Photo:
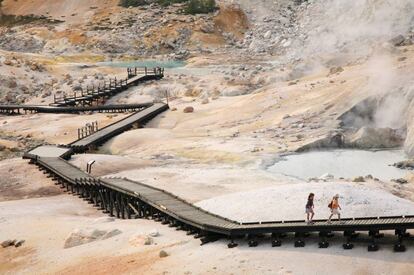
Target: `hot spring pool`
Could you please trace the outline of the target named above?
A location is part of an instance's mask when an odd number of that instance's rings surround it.
[[[147,67],[151,68],[153,67],[174,68],[178,68],[182,67],[186,65],[186,63],[182,61],[170,60],[135,60],[133,61],[124,61],[104,62],[100,62],[96,64],[99,66],[119,67],[123,68],[124,67]]]
[[[272,172],[305,180],[312,178],[319,177],[327,173],[331,174],[336,178],[354,178],[354,177],[370,175],[385,181],[404,177],[408,172],[389,165],[407,159],[403,150],[385,150],[377,151],[355,150],[332,150],[330,151],[315,151],[284,156],[273,165],[267,169]]]

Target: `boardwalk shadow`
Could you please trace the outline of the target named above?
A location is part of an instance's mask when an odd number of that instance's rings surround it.
[[[258,243],[258,247],[249,247],[247,239],[238,239],[234,241],[239,244],[236,249],[243,251],[251,251],[251,254],[259,250],[262,252],[267,250],[270,254],[274,251],[285,252],[309,253],[313,254],[342,256],[353,258],[364,258],[396,263],[408,263],[412,264],[414,261],[414,237],[405,238],[403,244],[406,246],[407,252],[397,253],[393,251],[393,247],[397,240],[392,231],[384,231],[385,234],[383,238],[376,239],[376,242],[379,246],[379,250],[375,252],[368,252],[367,248],[371,241],[371,237],[369,237],[367,233],[361,233],[356,239],[352,241],[354,248],[350,250],[345,250],[342,246],[346,239],[341,233],[337,232],[333,238],[327,238],[330,247],[326,248],[319,248],[318,244],[320,240],[317,233],[313,233],[309,237],[303,238],[305,243],[305,247],[294,248],[295,239],[294,234],[288,234],[286,238],[281,239],[283,245],[279,247],[272,247],[272,242],[270,235],[266,235],[257,239]],[[227,247],[227,244],[225,240],[220,240],[219,242]],[[414,230],[410,232],[414,235]]]

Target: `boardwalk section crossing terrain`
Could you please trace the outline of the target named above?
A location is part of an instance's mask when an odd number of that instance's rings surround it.
[[[161,103],[155,103],[155,104],[139,112],[133,114],[125,118],[107,126],[101,129],[93,134],[69,144],[76,152],[83,152],[86,148],[91,147],[97,146],[101,144],[111,138],[133,127],[134,123],[135,124],[139,125],[144,123],[154,117],[158,114],[168,109],[168,105]]]
[[[152,80],[156,80],[161,79],[164,75],[164,68],[154,68],[150,70],[145,67],[143,70],[134,69],[134,74],[130,68],[128,68],[128,76],[124,79],[120,79],[114,78],[104,82],[102,86],[98,85],[98,86],[87,87],[85,91],[77,92],[75,91],[72,95],[68,95],[64,94],[59,97],[54,96],[54,103],[50,104],[52,106],[61,107],[66,106],[87,105],[91,106],[95,103],[99,103],[103,99],[108,98],[126,90],[130,87],[146,81]]]
[[[294,221],[267,221],[247,223],[241,223],[213,214],[193,205],[178,197],[166,191],[124,178],[97,178],[92,176],[66,161],[75,153],[82,153],[98,146],[109,139],[129,129],[136,124],[143,125],[157,115],[167,110],[169,105],[162,103],[154,103],[131,115],[97,131],[87,137],[81,138],[65,146],[42,146],[25,153],[24,158],[29,159],[31,163],[35,164],[66,191],[82,198],[110,215],[120,218],[149,218],[180,230],[185,230],[188,234],[200,239],[203,244],[223,238],[231,240],[227,246],[231,248],[237,245],[235,241],[241,238],[247,238],[249,246],[257,246],[260,240],[266,233],[270,237],[272,246],[280,246],[284,237],[288,234],[293,233],[295,237],[295,247],[305,247],[305,237],[313,233],[318,233],[320,238],[319,247],[324,248],[329,246],[328,240],[336,232],[340,232],[345,236],[344,249],[352,249],[360,232],[367,232],[370,237],[368,251],[375,251],[379,248],[377,240],[384,235],[379,231],[391,230],[395,232],[396,240],[393,251],[400,252],[405,251],[404,239],[411,238],[407,230],[414,229],[414,216],[372,217],[345,219],[329,223],[325,220],[316,220],[314,224],[307,224],[304,220]],[[128,70],[128,75],[134,77],[135,70]]]
[[[152,103],[147,103],[143,104],[118,104],[114,105],[92,106],[82,106],[62,107],[39,105],[0,105],[0,113],[13,115],[11,114],[45,113],[53,113],[57,114],[62,113],[62,114],[67,113],[77,114],[85,112],[113,113],[117,113],[131,111],[138,111],[143,109],[152,105]]]
[[[101,86],[97,86],[87,87],[85,93],[84,91],[78,92],[74,91],[72,95],[68,95],[64,94],[58,97],[54,95],[54,102],[49,105],[0,105],[0,114],[43,113],[77,113],[94,111],[97,112],[112,112],[133,111],[137,111],[149,106],[146,104],[126,104],[116,105],[94,106],[99,104],[103,100],[115,95],[126,90],[131,87],[147,81],[161,79],[164,75],[164,68],[156,68],[150,69],[146,68],[141,69],[133,68],[135,69],[127,68],[128,75],[124,80],[110,79]]]

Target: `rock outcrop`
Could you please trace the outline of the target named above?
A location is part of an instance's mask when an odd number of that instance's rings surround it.
[[[412,101],[408,109],[409,111],[407,115],[407,134],[406,139],[404,144],[404,148],[407,155],[411,157],[414,157],[414,101]]]
[[[89,229],[75,229],[66,240],[64,246],[64,248],[69,248],[96,241],[101,240],[107,239],[122,233],[120,230],[116,229],[108,231],[107,230]]]
[[[347,145],[350,147],[363,148],[363,149],[372,148],[393,148],[402,146],[404,142],[404,138],[399,131],[394,129],[388,128],[382,128],[362,127],[351,137]]]

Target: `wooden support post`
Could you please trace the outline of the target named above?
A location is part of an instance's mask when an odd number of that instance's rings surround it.
[[[319,234],[319,235],[321,239],[318,245],[319,245],[319,248],[327,248],[329,247],[329,243],[326,239],[327,237],[327,233],[322,231]]]
[[[115,192],[115,205],[116,217],[119,218],[120,218],[120,206],[119,193],[117,192]]]
[[[99,188],[95,186],[94,185],[91,189],[91,193],[92,192],[94,206],[101,210],[103,210],[104,209],[102,205],[103,204],[102,199],[99,192]]]
[[[105,209],[104,212],[109,213],[110,208],[109,195],[109,191],[107,189],[103,188],[101,189],[101,193],[103,197],[103,201],[104,205],[103,205]]]
[[[136,204],[136,208],[138,213],[137,217],[138,215],[138,218],[142,218],[143,217],[142,210],[141,202],[137,202]]]
[[[136,206],[134,206],[134,200],[129,197],[128,196],[127,204],[127,208],[129,209],[127,213],[128,213],[128,219],[131,219],[132,213],[133,212],[135,213],[135,217],[136,219],[139,215],[139,212]]]
[[[256,235],[250,235],[249,233],[248,238],[249,241],[248,242],[249,247],[257,247],[258,245],[258,240]]]
[[[347,239],[346,243],[343,244],[343,248],[346,250],[352,249],[354,246],[351,242],[352,237],[351,235],[347,235],[346,237]]]
[[[124,205],[126,217],[126,219],[131,219],[132,211],[133,210],[129,207],[131,200],[132,199],[128,196],[125,196],[124,201]]]
[[[404,244],[403,243],[403,239],[406,234],[405,231],[405,229],[399,229],[395,230],[397,238],[397,242],[395,244],[393,248],[394,252],[405,252],[406,250],[406,248]]]
[[[305,242],[303,240],[303,234],[299,232],[296,232],[295,234],[295,238],[296,238],[294,246],[297,247],[303,247],[305,246]]]
[[[119,194],[120,210],[120,217],[123,219],[125,219],[125,200],[123,196],[124,195]]]
[[[280,247],[282,243],[280,239],[280,234],[278,233],[272,233],[272,247]]]
[[[376,242],[376,238],[375,234],[372,234],[371,237],[371,242],[368,246],[368,251],[370,252],[374,252],[379,250],[379,247],[377,243]]]
[[[110,216],[114,216],[114,205],[115,201],[114,200],[114,196],[113,191],[109,191],[109,210]]]
[[[232,236],[230,236],[230,242],[227,246],[229,247],[227,248],[233,248],[238,246],[238,244],[234,242],[234,240]]]

